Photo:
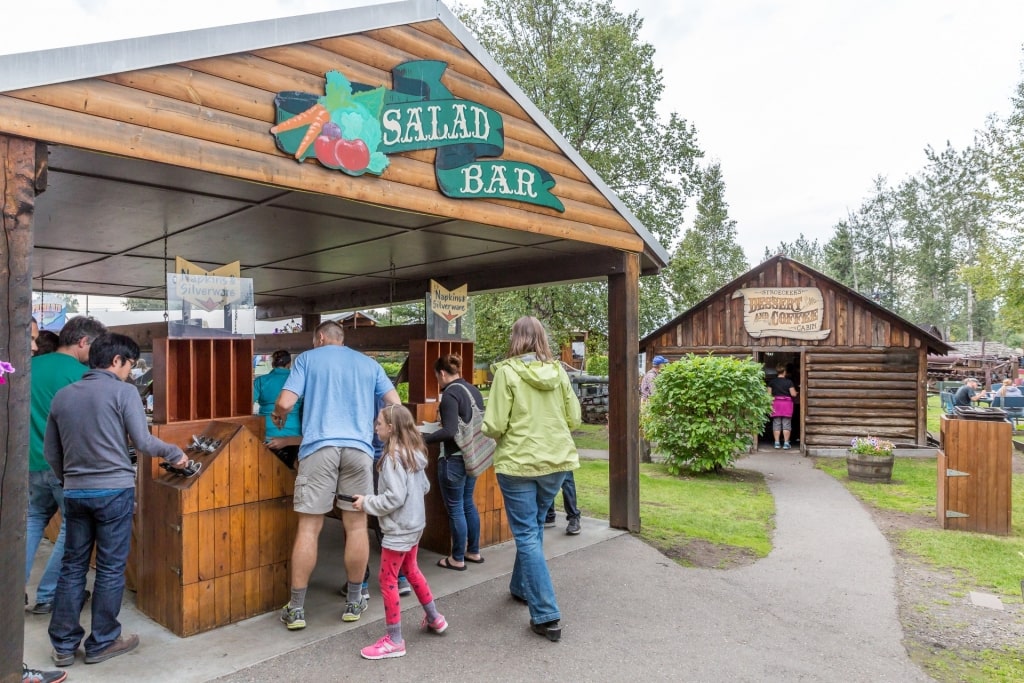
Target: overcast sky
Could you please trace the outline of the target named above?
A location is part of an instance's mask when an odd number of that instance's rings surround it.
[[[766,248],[804,235],[826,241],[834,225],[868,195],[873,177],[882,174],[895,184],[923,167],[925,145],[965,147],[990,113],[1007,114],[1015,85],[1020,81],[1024,39],[1024,0],[613,0],[621,12],[637,11],[645,21],[644,39],[653,44],[665,79],[664,112],[676,111],[697,127],[701,148],[722,164],[731,216],[738,221],[739,240],[753,266]],[[159,4],[124,0],[56,0],[49,2],[8,2],[3,14],[8,28],[0,54],[250,21],[383,2],[377,0],[187,0]]]

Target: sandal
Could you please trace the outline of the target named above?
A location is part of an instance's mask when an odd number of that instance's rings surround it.
[[[458,571],[464,571],[467,569],[465,565],[461,566],[461,567],[450,564],[448,557],[444,557],[437,561],[437,566],[443,568]]]
[[[485,559],[482,556],[476,559],[471,558],[465,555],[464,561],[469,563],[480,564],[484,563]]]

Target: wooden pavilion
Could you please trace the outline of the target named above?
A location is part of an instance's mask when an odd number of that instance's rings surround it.
[[[253,278],[259,318],[301,317],[307,330],[326,312],[360,309],[420,299],[433,281],[478,292],[573,281],[608,279],[610,327],[610,406],[611,526],[639,528],[636,365],[639,276],[663,268],[668,255],[445,6],[434,0],[408,0],[325,13],[0,57],[0,197],[3,203],[0,255],[0,357],[19,369],[0,389],[2,461],[0,500],[0,616],[0,676],[13,675],[22,653],[21,594],[29,401],[29,322],[32,290],[164,299],[168,260],[180,256],[208,269],[240,259],[242,277]],[[351,131],[305,128],[271,134],[271,127],[321,107],[336,121],[358,113],[366,149],[353,148]],[[377,335],[416,335],[416,331],[360,327],[346,341],[357,348],[393,348],[394,341]],[[244,380],[220,381],[219,368],[206,378],[234,392],[223,401],[228,413],[243,405]],[[191,382],[210,364],[201,354],[192,356]],[[151,346],[162,331],[151,325],[137,336]],[[282,334],[256,344],[257,353],[278,347]],[[190,377],[178,373],[177,395],[188,397]],[[214,412],[221,403],[220,394],[208,398]]]
[[[779,255],[760,264],[640,341],[640,348],[648,360],[658,353],[673,360],[685,354],[721,354],[750,358],[762,363],[769,375],[780,365],[786,366],[799,391],[792,432],[803,452],[813,455],[847,447],[854,436],[875,435],[900,444],[926,448],[927,355],[948,353],[953,347],[852,289],[803,264]]]

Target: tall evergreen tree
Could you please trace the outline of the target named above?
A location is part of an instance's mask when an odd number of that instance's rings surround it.
[[[1019,333],[1024,329],[1024,252],[1018,246],[1024,242],[1024,78],[1017,85],[1011,99],[1012,109],[1005,121],[994,116],[989,119],[985,132],[985,150],[988,155],[988,163],[995,186],[995,196],[1001,215],[1005,221],[1005,235],[1014,248],[1007,248],[992,270],[999,275],[994,295],[1001,303],[998,319],[1003,330]]]
[[[791,243],[781,241],[772,254],[766,247],[762,262],[778,254],[782,254],[789,258],[809,266],[817,270],[824,270],[824,253],[823,248],[817,239],[810,240],[801,232],[796,240]]]
[[[737,242],[736,221],[728,217],[728,204],[725,200],[725,186],[719,162],[715,162],[707,167],[700,175],[696,217],[693,226],[687,230],[672,256],[667,275],[671,290],[674,313],[685,311],[749,269],[742,247]]]
[[[978,308],[977,277],[970,269],[988,261],[995,244],[996,231],[995,208],[989,185],[986,159],[977,145],[959,152],[948,143],[940,152],[929,146],[926,150],[927,165],[920,174],[922,195],[921,205],[934,228],[949,236],[952,255],[957,264],[957,274],[965,287],[962,295],[963,315],[958,322],[967,340],[973,340],[976,333],[984,335],[992,329],[991,307]]]

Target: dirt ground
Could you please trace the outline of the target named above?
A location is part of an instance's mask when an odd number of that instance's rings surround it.
[[[895,539],[901,531],[914,528],[937,528],[934,517],[878,510],[867,506],[878,527],[889,540],[896,563],[897,597],[906,646],[913,659],[920,664],[942,651],[954,651],[960,659],[969,658],[972,652],[1018,648],[1024,643],[1024,605],[1018,597],[1003,599],[1004,610],[1000,611],[972,605],[969,591],[991,592],[972,585],[952,572],[932,567],[899,549]],[[752,553],[735,548],[724,548],[702,541],[694,541],[685,546],[661,550],[669,556],[691,566],[724,569],[747,565],[757,560]],[[1024,473],[1024,454],[1014,453],[1013,473]]]
[[[950,571],[935,568],[900,550],[895,540],[900,531],[913,528],[937,528],[935,518],[879,510],[868,507],[877,525],[890,541],[896,563],[897,594],[906,647],[914,660],[920,663],[943,650],[955,651],[960,659],[969,658],[972,652],[1018,648],[1024,643],[1024,606],[1020,596],[1003,597],[1003,611],[976,606],[970,600],[969,592],[973,590],[990,594],[990,589],[973,585],[966,579]],[[1024,457],[1014,453],[1013,473],[1024,473]]]

